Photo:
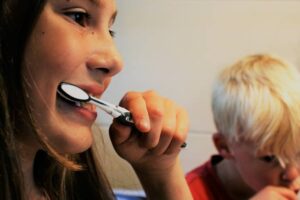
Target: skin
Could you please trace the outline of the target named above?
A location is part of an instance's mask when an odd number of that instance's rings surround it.
[[[255,153],[255,144],[250,142],[228,142],[222,134],[218,133],[214,135],[213,140],[219,152],[225,159],[215,167],[228,193],[235,199],[248,199],[252,196],[251,200],[268,199],[292,199],[296,199],[296,193],[300,188],[299,168],[292,164],[282,167],[276,158],[272,154],[263,152]]]
[[[87,0],[49,0],[46,4],[27,44],[25,52],[23,73],[26,81],[26,89],[30,98],[30,105],[33,111],[33,117],[44,138],[61,153],[78,153],[84,151],[90,147],[93,141],[91,127],[97,116],[94,106],[88,104],[83,107],[78,107],[69,104],[59,98],[56,93],[59,83],[63,81],[78,85],[89,93],[99,98],[105,91],[114,75],[121,71],[123,65],[119,54],[114,44],[110,29],[116,16],[116,6],[114,1],[110,0],[93,1]],[[119,155],[130,162],[136,171],[150,199],[192,199],[185,181],[183,172],[179,163],[178,156],[180,145],[184,142],[188,129],[188,116],[184,110],[173,102],[160,96],[155,91],[127,92],[119,104],[131,111],[135,125],[135,129],[113,122],[110,128],[110,134],[112,142]],[[41,147],[33,137],[29,136],[25,139],[20,140],[20,146],[22,150],[22,166],[25,178],[25,185],[29,198],[38,198],[43,195],[35,185],[32,174],[33,159],[36,153]],[[166,187],[157,187],[162,184]]]
[[[47,130],[45,134],[51,143],[63,153],[78,153],[90,147],[92,141],[91,126],[95,119],[95,108],[90,108],[91,112],[84,116],[72,107],[57,98],[56,91],[60,82],[64,81],[76,84],[82,87],[88,92],[96,96],[100,97],[107,87],[112,77],[122,69],[122,61],[114,45],[109,29],[113,22],[114,13],[116,9],[113,1],[105,1],[106,8],[97,7],[89,1],[60,1],[50,0],[46,5],[28,43],[25,55],[25,67],[24,72],[31,87],[28,87],[29,94],[32,100],[32,106],[34,110],[35,118],[39,120],[39,124],[42,130]],[[90,19],[85,19],[85,13],[90,14]]]

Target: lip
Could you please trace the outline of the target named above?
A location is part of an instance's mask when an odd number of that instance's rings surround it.
[[[92,122],[92,123],[96,120],[97,116],[97,112],[96,111],[92,111],[83,107],[78,107],[74,106],[74,108],[75,112],[82,116],[82,117],[88,121]]]
[[[105,90],[104,86],[97,84],[74,84],[76,85],[84,90],[89,94],[95,97],[100,97],[103,93]]]
[[[94,122],[97,117],[97,113],[95,108],[93,107],[80,107],[70,103],[65,100],[58,95],[57,98],[57,102],[60,108],[64,113],[68,113],[72,112],[73,114],[71,115],[79,115],[81,119],[82,118],[90,122]]]
[[[68,106],[65,108],[70,108],[67,110],[73,110],[74,114],[81,116],[79,117],[81,118],[89,124],[94,123],[95,119],[96,121],[97,115],[96,108],[93,106],[89,106],[91,105],[81,107],[68,103],[58,95],[57,97],[58,97],[59,102],[61,102],[66,106]],[[84,90],[89,94],[93,96],[98,96],[100,97],[103,93],[105,89],[105,87],[97,83],[91,83],[93,82],[83,84],[79,83],[72,82],[70,81],[66,81],[69,83],[76,85]]]
[[[289,188],[295,192],[297,194],[298,194],[300,189],[300,185],[299,180],[300,182],[300,177],[297,178],[293,181],[289,187]]]

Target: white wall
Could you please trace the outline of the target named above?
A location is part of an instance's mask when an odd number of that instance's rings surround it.
[[[117,0],[119,12],[114,29],[117,33],[115,40],[125,62],[125,67],[122,73],[116,76],[104,98],[110,101],[117,103],[126,90],[137,90],[154,89],[163,95],[173,99],[186,108],[190,114],[191,122],[191,133],[189,137],[189,148],[182,155],[185,162],[185,170],[189,170],[206,159],[214,150],[210,141],[211,134],[215,130],[210,109],[210,98],[211,86],[217,72],[223,67],[231,64],[242,56],[255,53],[266,52],[278,55],[295,64],[300,65],[300,1],[244,0],[237,1],[222,0],[217,1],[207,0]],[[106,123],[108,119],[101,122]]]

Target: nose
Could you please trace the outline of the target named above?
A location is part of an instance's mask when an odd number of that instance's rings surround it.
[[[286,185],[290,187],[293,187],[293,190],[299,190],[300,188],[300,180],[299,167],[293,164],[288,164],[282,173],[281,176],[282,181],[286,184],[284,185]]]
[[[90,41],[89,40],[90,48],[90,52],[88,55],[87,62],[86,64],[89,69],[92,70],[99,72],[99,71],[109,76],[112,76],[116,74],[122,70],[123,66],[123,62],[119,53],[116,47],[111,35],[108,33],[104,33],[106,34],[91,34]]]

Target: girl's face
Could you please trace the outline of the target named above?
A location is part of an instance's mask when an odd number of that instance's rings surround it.
[[[24,75],[31,106],[33,110],[33,116],[37,123],[37,126],[51,144],[63,153],[75,153],[84,151],[91,146],[92,138],[91,127],[95,120],[97,115],[95,107],[88,104],[83,107],[78,107],[72,104],[66,102],[57,96],[57,88],[60,82],[64,81],[75,84],[81,87],[93,96],[100,97],[108,86],[112,77],[122,69],[122,62],[113,42],[111,27],[114,21],[116,14],[116,8],[114,0],[48,0],[29,39],[24,57]]]

